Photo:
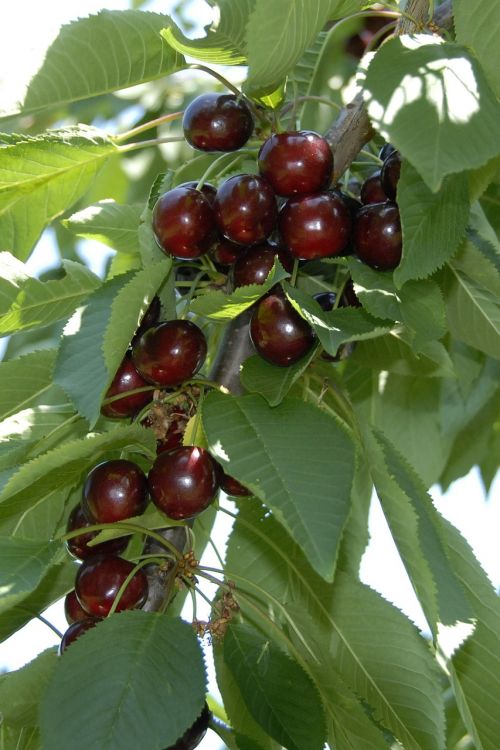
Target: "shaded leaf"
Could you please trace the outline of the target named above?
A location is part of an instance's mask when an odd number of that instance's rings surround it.
[[[243,364],[240,375],[241,381],[244,387],[248,392],[257,393],[264,397],[271,406],[276,406],[281,402],[295,382],[300,378],[316,354],[316,350],[314,347],[311,352],[296,363],[288,367],[280,367],[270,364],[257,355],[249,357]]]
[[[2,717],[11,727],[36,727],[38,723],[38,705],[56,666],[58,657],[54,649],[49,649],[39,654],[36,658],[20,669],[0,676],[0,704],[2,708]]]
[[[60,548],[59,544],[55,542],[21,539],[15,539],[7,537],[0,537],[0,556],[2,560],[2,568],[0,574],[0,611],[5,611],[19,602],[37,588],[46,570],[50,565]]]

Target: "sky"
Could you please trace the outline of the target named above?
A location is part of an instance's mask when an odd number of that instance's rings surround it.
[[[19,98],[19,80],[26,81],[37,66],[48,41],[54,38],[60,25],[74,18],[96,12],[103,7],[110,9],[123,9],[129,6],[124,0],[47,0],[43,4],[39,0],[21,0],[3,11],[3,18],[0,27],[0,90],[2,98]],[[466,477],[454,483],[444,496],[434,487],[431,494],[438,510],[459,529],[469,542],[495,587],[500,589],[500,560],[498,540],[500,525],[500,476],[495,482],[487,499],[478,473],[475,469]],[[362,562],[361,576],[363,581],[374,588],[404,611],[421,629],[425,629],[424,618],[394,545],[378,501],[374,497],[370,515],[371,542]],[[16,669],[31,659],[41,650],[57,643],[57,639],[51,631],[40,623],[35,622],[0,646],[0,667]],[[51,229],[42,238],[29,263],[28,270],[37,275],[56,262]],[[83,256],[89,260],[93,269],[97,272],[104,267],[108,249],[98,243],[83,243],[81,247]],[[200,23],[200,28],[210,20],[210,9],[203,3],[193,0],[193,12]],[[66,626],[60,603],[49,610],[46,616],[62,631]],[[153,0],[145,5],[145,9],[169,13],[174,4],[171,0]],[[200,746],[200,750],[219,750],[220,742],[209,733]],[[221,547],[229,529],[227,516],[222,515],[217,536]],[[209,557],[205,564],[218,566],[216,562]]]

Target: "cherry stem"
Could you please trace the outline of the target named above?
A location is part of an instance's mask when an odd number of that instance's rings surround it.
[[[197,183],[196,189],[200,191],[208,178],[214,171],[217,171],[217,168],[220,163],[227,159],[228,155],[226,152],[215,159],[208,167]],[[219,176],[220,176],[226,172],[234,166],[240,161],[242,157],[241,150],[236,157],[237,158],[232,158],[228,165],[227,165],[220,171]]]
[[[296,257],[293,264],[292,274],[289,282],[292,287],[295,287],[296,285],[298,275],[299,261]]]
[[[297,98],[294,102],[290,102],[284,105],[280,113],[280,117],[286,116],[290,110],[292,110],[295,103],[313,102],[320,103],[324,104],[339,111],[343,108],[338,104],[325,97],[308,95],[304,95]]]
[[[207,386],[218,390],[222,393],[226,394],[229,392],[226,387],[214,381],[204,378],[198,378],[196,379],[187,380],[184,384],[193,384],[199,386]]]
[[[133,389],[114,395],[103,400],[102,405],[107,405],[128,397],[138,394],[151,391],[158,390],[158,386],[145,386]]]
[[[155,138],[157,139],[146,140],[124,145],[118,147],[118,150],[122,153],[127,153],[136,150],[144,148],[153,146],[157,146],[161,144],[183,142],[185,141],[184,136],[169,136],[171,137]]]
[[[224,568],[224,562],[220,553],[215,543],[211,537],[209,537],[209,543],[214,551],[214,552],[220,564],[222,569]]]
[[[387,24],[376,32],[370,40],[365,49],[364,55],[374,50],[382,38],[390,33],[394,31],[397,25],[397,21]]]
[[[215,78],[224,85],[238,97],[243,99],[252,112],[255,118],[263,122],[263,117],[251,100],[246,97],[237,87],[220,74],[208,67],[201,64],[190,64],[189,68],[203,71]]]
[[[109,617],[115,613],[122,597],[125,591],[135,574],[140,570],[147,565],[151,564],[151,559],[146,559],[137,563],[127,576],[120,587],[109,611],[107,617]]]
[[[56,634],[59,638],[63,638],[63,634],[47,619],[43,615],[34,612],[24,607],[20,606],[19,605],[19,609],[25,612],[41,622],[45,625]]]
[[[182,111],[163,115],[159,117],[118,135],[113,138],[113,140],[119,143],[135,136],[141,133],[154,128],[158,126],[181,118],[185,112]]]
[[[188,587],[189,592],[192,602],[192,620],[193,622],[197,621],[197,605],[196,594],[195,589],[191,586]]]
[[[227,747],[231,747],[234,743],[234,732],[224,723],[219,720],[217,720],[212,717],[209,722],[209,727],[222,741]]]
[[[176,559],[180,560],[182,556],[175,546],[160,534],[152,530],[142,527],[138,525],[120,522],[116,522],[111,524],[95,524],[71,531],[57,538],[59,541],[65,541],[78,536],[84,533],[86,534],[95,531],[103,531],[111,528],[118,529],[128,532],[126,535],[137,533],[144,534],[152,538],[165,548],[173,553]],[[182,524],[174,524],[177,525],[184,525]],[[96,544],[101,543],[96,541]]]

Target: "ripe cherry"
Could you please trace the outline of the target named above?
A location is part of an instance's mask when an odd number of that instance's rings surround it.
[[[380,149],[378,156],[382,161],[383,162],[393,153],[396,151],[395,147],[390,143],[385,143]]]
[[[219,229],[230,241],[244,245],[250,245],[261,242],[269,236],[275,227],[277,219],[277,208],[275,195],[269,183],[261,177],[247,174],[241,174],[229,178],[219,188],[214,206],[215,217]]]
[[[69,628],[65,632],[59,646],[59,655],[61,655],[73,642],[90,629],[96,626],[100,619],[101,618],[89,617],[86,614],[86,618],[72,623]]]
[[[245,249],[236,260],[233,267],[233,282],[235,287],[246,286],[244,285],[255,284],[262,285],[265,281],[274,264],[276,254],[285,270],[292,272],[293,264],[293,258],[286,247],[266,242]]]
[[[132,343],[143,334],[146,330],[157,322],[159,318],[161,310],[161,303],[158,296],[154,296],[149,306],[143,316],[136,331],[132,340]]]
[[[162,387],[168,387],[175,386],[193,377],[203,365],[207,351],[207,345],[205,337],[200,328],[190,321],[184,320],[172,320],[158,325],[149,329],[134,346],[132,352],[132,360],[139,373],[149,382]]]
[[[387,200],[387,196],[382,185],[380,169],[378,170],[370,176],[366,178],[362,185],[360,195],[361,202],[365,205],[368,204],[383,202]]]
[[[354,228],[353,239],[357,255],[364,262],[373,268],[380,270],[392,270],[400,263],[402,252],[402,238],[399,212],[396,204],[388,203],[371,204],[363,207],[358,213]]]
[[[182,125],[186,140],[192,147],[204,151],[219,151],[228,152],[237,150],[245,144],[253,132],[253,118],[250,110],[243,98],[238,98],[232,94],[222,94],[214,92],[199,95],[188,105],[183,116]]]
[[[381,181],[385,192],[389,199],[394,200],[396,199],[397,187],[400,177],[401,163],[401,158],[398,151],[393,151],[386,159],[383,164],[381,170]]]
[[[84,609],[91,615],[95,617],[103,617],[107,616],[121,587],[134,568],[134,564],[122,558],[114,556],[98,556],[86,560],[80,567],[76,576],[75,589],[78,600]],[[148,593],[148,584],[146,576],[142,570],[137,570],[126,587],[115,611],[138,608],[145,603]]]
[[[73,590],[66,595],[64,602],[64,608],[66,619],[69,625],[88,618],[88,614],[81,606],[76,596],[76,592]]]
[[[149,473],[148,480],[152,499],[156,506],[172,519],[179,520],[194,517],[209,506],[214,498],[218,488],[216,472],[211,455],[202,448],[191,446],[184,446],[166,453],[161,453],[155,461]]]
[[[313,298],[320,306],[323,311],[327,312],[331,311],[334,307],[337,296],[335,292],[331,292],[325,291],[326,292],[321,292],[314,295]]]
[[[223,237],[221,237],[216,241],[211,249],[210,254],[216,264],[222,268],[226,268],[232,265],[241,254],[243,250],[242,246],[232,242]]]
[[[272,134],[263,144],[259,152],[258,159],[259,168],[262,175],[268,180],[276,194],[283,196],[302,195],[320,191],[328,187],[331,179],[333,168],[333,155],[328,143],[321,135],[312,131],[300,131]]]
[[[353,283],[352,279],[348,279],[345,285],[342,294],[339,307],[363,307],[358,297],[355,292]]]
[[[138,465],[130,461],[121,459],[116,459],[103,462],[94,467],[87,476],[83,489],[82,502],[82,507],[89,517],[95,518],[97,523],[112,523],[143,514],[148,501],[148,490],[146,476]]]
[[[212,244],[215,236],[215,223],[211,205],[201,192],[191,187],[177,187],[160,196],[153,209],[153,231],[158,245],[166,254],[179,259],[191,259],[196,258],[207,252]]]
[[[194,750],[201,742],[206,732],[210,721],[211,713],[206,702],[200,715],[195,721],[175,744],[170,746],[165,750]]]
[[[227,495],[232,496],[242,497],[251,496],[252,493],[236,479],[227,474],[223,473],[223,474],[220,486],[221,488]]]
[[[85,560],[96,555],[113,555],[118,554],[124,550],[128,543],[128,537],[121,537],[103,542],[91,547],[88,546],[89,542],[96,537],[99,532],[92,531],[70,538],[66,543],[68,551],[75,557],[81,560]],[[68,520],[67,529],[68,532],[75,531],[79,528],[83,530],[87,527],[93,525],[94,521],[90,521],[79,503],[71,513]]]
[[[250,332],[252,341],[258,353],[265,359],[271,363],[280,366],[290,366],[307,354],[315,343],[315,336],[312,328],[296,311],[281,290],[279,290],[264,297],[256,304],[251,321]]]
[[[350,236],[352,222],[350,210],[342,199],[333,192],[324,192],[311,195],[290,198],[281,209],[279,219],[279,227],[283,241],[295,257],[304,260],[311,260],[317,258],[339,255],[347,248]]]
[[[209,183],[204,183],[200,189],[202,193],[208,201],[212,207],[216,196],[217,191],[216,187]],[[191,188],[196,189],[198,184],[196,180],[182,183],[176,187]]]
[[[138,372],[131,359],[131,355],[128,351],[115,375],[111,384],[106,392],[105,399],[121,394],[125,394],[130,391],[150,385]],[[154,393],[150,390],[120,398],[110,402],[101,406],[101,414],[109,418],[124,418],[133,416],[151,401]]]

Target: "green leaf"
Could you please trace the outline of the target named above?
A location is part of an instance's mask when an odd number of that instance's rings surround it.
[[[178,27],[171,21],[167,27],[161,31],[161,35],[173,49],[202,61],[214,64],[237,65],[246,63],[246,29],[249,15],[253,9],[256,0],[218,0],[217,5],[220,17],[205,29],[206,33],[205,37],[193,39],[186,37]]]
[[[453,14],[456,37],[458,42],[473,49],[477,56],[489,80],[490,85],[498,96],[500,96],[500,52],[497,42],[496,32],[500,24],[500,11],[498,4],[489,2],[489,0],[478,0],[473,5],[465,0],[453,0]]]
[[[483,288],[500,298],[500,255],[492,244],[471,229],[468,233],[468,239],[462,246],[459,252],[453,259],[452,264],[455,269],[463,273]]]
[[[500,118],[500,104],[495,98],[476,60],[463,46],[445,42],[436,36],[416,35],[398,37],[388,41],[379,49],[369,65],[364,84],[364,96],[370,118],[379,133],[398,148],[417,170],[432,191],[437,191],[446,175],[479,167],[498,154],[497,124]]]
[[[404,323],[417,334],[413,342],[413,346],[417,351],[424,342],[439,339],[444,336],[447,330],[446,323],[446,312],[442,293],[437,283],[432,278],[420,281],[409,281],[404,284],[399,293],[401,304],[401,315]]]
[[[400,213],[403,237],[403,258],[394,272],[394,280],[399,287],[411,279],[421,279],[430,275],[453,256],[464,236],[468,219],[469,205],[467,179],[465,174],[455,175],[445,178],[438,193],[433,193],[423,181],[415,169],[407,162],[403,161],[397,191],[397,197]]]
[[[198,717],[204,705],[206,679],[201,648],[190,625],[158,613],[135,611],[126,611],[103,621],[77,641],[65,652],[45,693],[41,708],[40,723],[44,746],[53,750],[87,750],[90,746],[102,750],[137,750],[138,746],[160,748],[172,745]]]
[[[351,276],[354,283],[355,291],[363,307],[369,314],[382,319],[388,319],[401,322],[402,316],[392,274],[378,271],[373,269],[356,259],[348,257],[348,265]]]
[[[39,731],[37,727],[24,727],[20,729],[8,726],[5,722],[0,725],[0,747],[4,750],[41,750]]]
[[[0,537],[0,556],[2,560],[2,568],[0,574],[0,613],[15,605],[34,591],[41,581],[46,570],[50,565],[60,548],[58,542],[52,542]]]
[[[404,331],[399,331],[369,341],[365,341],[358,345],[353,355],[354,360],[357,364],[377,370],[384,370],[399,375],[407,376],[436,377],[455,377],[453,366],[445,347],[440,342],[432,341],[419,346],[418,352],[413,352],[411,339],[404,335]]]
[[[288,399],[272,409],[258,395],[234,398],[213,392],[206,397],[203,406],[203,423],[211,451],[221,462],[226,471],[240,481],[267,505],[308,555],[312,565],[326,580],[332,580],[338,546],[349,509],[349,497],[354,471],[354,445],[336,421],[314,407],[299,401]]]
[[[228,294],[221,291],[212,292],[206,295],[200,296],[193,301],[190,306],[190,312],[218,321],[228,321],[233,319],[250,307],[258,299],[269,291],[276,284],[290,275],[281,265],[276,257],[274,265],[263,284],[253,284],[236,288],[232,293]]]
[[[91,185],[98,171],[109,157],[116,152],[116,146],[101,132],[91,127],[79,126],[31,137],[16,136],[9,139],[9,144],[0,148],[0,233],[3,249],[8,249],[22,260],[26,259],[44,227],[81,197]]]
[[[57,352],[53,348],[32,352],[17,359],[7,361],[0,363],[0,376],[2,384],[0,391],[0,419],[5,419],[22,410],[34,406],[40,399],[45,398],[55,390],[59,392],[63,400],[66,400],[59,388],[54,388],[52,384],[52,376]]]
[[[249,357],[243,364],[240,375],[241,381],[247,392],[258,393],[272,406],[276,406],[281,402],[295,382],[299,379],[316,355],[316,349],[314,348],[309,354],[290,367],[280,367],[270,364],[257,355]]]
[[[38,705],[56,666],[58,657],[54,649],[49,649],[39,654],[36,658],[20,669],[0,676],[0,704],[2,708],[2,719],[13,727],[33,727],[38,725]]]
[[[35,278],[28,278],[19,291],[8,310],[0,314],[0,335],[6,335],[47,325],[59,320],[66,319],[85,298],[100,285],[99,279],[82,264],[66,260],[63,264],[65,275],[62,279],[42,282]]]
[[[321,750],[325,741],[325,720],[318,694],[311,680],[302,668],[273,644],[252,628],[244,625],[234,625],[229,628],[224,640],[224,657],[253,716],[269,735],[290,750]]]
[[[133,204],[127,205],[108,200],[103,200],[74,214],[68,219],[62,222],[66,229],[76,236],[97,240],[121,253],[134,254],[139,253],[139,246],[138,229],[143,208],[143,204]]]
[[[114,11],[103,10],[96,15],[80,19],[62,27],[57,38],[47,51],[43,64],[30,83],[21,111],[25,113],[47,107],[54,107],[74,101],[90,98],[168,75],[185,67],[184,58],[173,51],[163,42],[159,34],[160,30],[171,22],[168,16],[154,13],[128,10]],[[20,110],[18,106],[9,109],[5,114],[14,114]]]

